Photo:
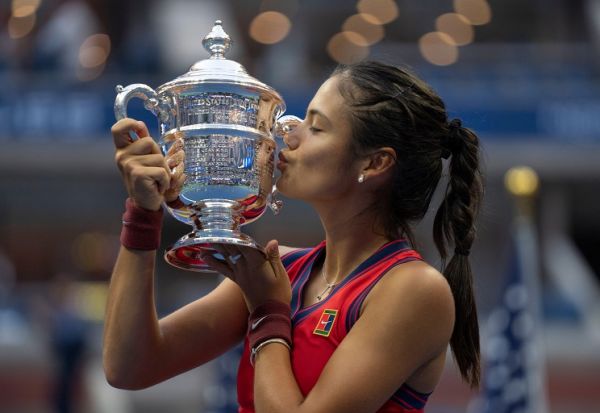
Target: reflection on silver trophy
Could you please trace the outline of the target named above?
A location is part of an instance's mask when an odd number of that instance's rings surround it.
[[[223,31],[221,21],[216,21],[212,30],[202,41],[211,58],[196,62],[187,73],[155,89],[143,84],[133,84],[126,87],[118,86],[114,108],[117,120],[127,117],[127,103],[132,98],[142,99],[145,107],[158,118],[160,131],[159,145],[165,155],[176,141],[182,142],[185,154],[184,171],[186,178],[178,199],[164,206],[174,218],[193,227],[192,232],[184,236],[165,252],[165,260],[176,267],[196,271],[208,269],[199,254],[202,249],[210,249],[210,244],[225,243],[259,248],[254,240],[240,231],[240,226],[259,219],[268,204],[276,214],[282,203],[273,199],[273,179],[276,144],[273,136],[283,136],[301,121],[293,116],[281,116],[285,110],[285,103],[279,94],[272,88],[247,74],[245,67],[224,57],[231,44],[230,37]],[[132,140],[138,139],[132,132]]]

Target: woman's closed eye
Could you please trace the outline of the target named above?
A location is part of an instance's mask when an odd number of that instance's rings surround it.
[[[314,126],[310,126],[309,129],[312,133],[317,133],[322,131],[323,130]]]

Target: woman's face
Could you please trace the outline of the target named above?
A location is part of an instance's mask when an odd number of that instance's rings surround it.
[[[342,197],[355,186],[360,173],[358,162],[351,156],[350,145],[352,137],[348,109],[338,89],[339,76],[334,76],[323,83],[308,106],[305,120],[291,132],[285,139],[286,148],[282,149],[277,167],[282,172],[277,184],[278,190],[288,197],[312,201],[334,200]]]

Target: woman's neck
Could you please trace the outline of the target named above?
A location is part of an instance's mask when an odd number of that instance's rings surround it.
[[[352,208],[345,207],[339,210],[322,206],[315,206],[318,212],[325,231],[326,241],[326,256],[323,265],[329,283],[338,283],[355,268],[389,240],[382,230],[378,230],[379,224],[375,212],[371,207],[364,206]]]

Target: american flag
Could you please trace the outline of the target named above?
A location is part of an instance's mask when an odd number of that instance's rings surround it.
[[[506,279],[500,295],[500,301],[490,314],[482,330],[483,338],[482,342],[483,372],[482,393],[471,406],[470,413],[548,413],[545,385],[545,355],[542,338],[541,305],[539,290],[538,252],[536,235],[530,217],[521,215],[516,217],[512,229],[510,262]]]

